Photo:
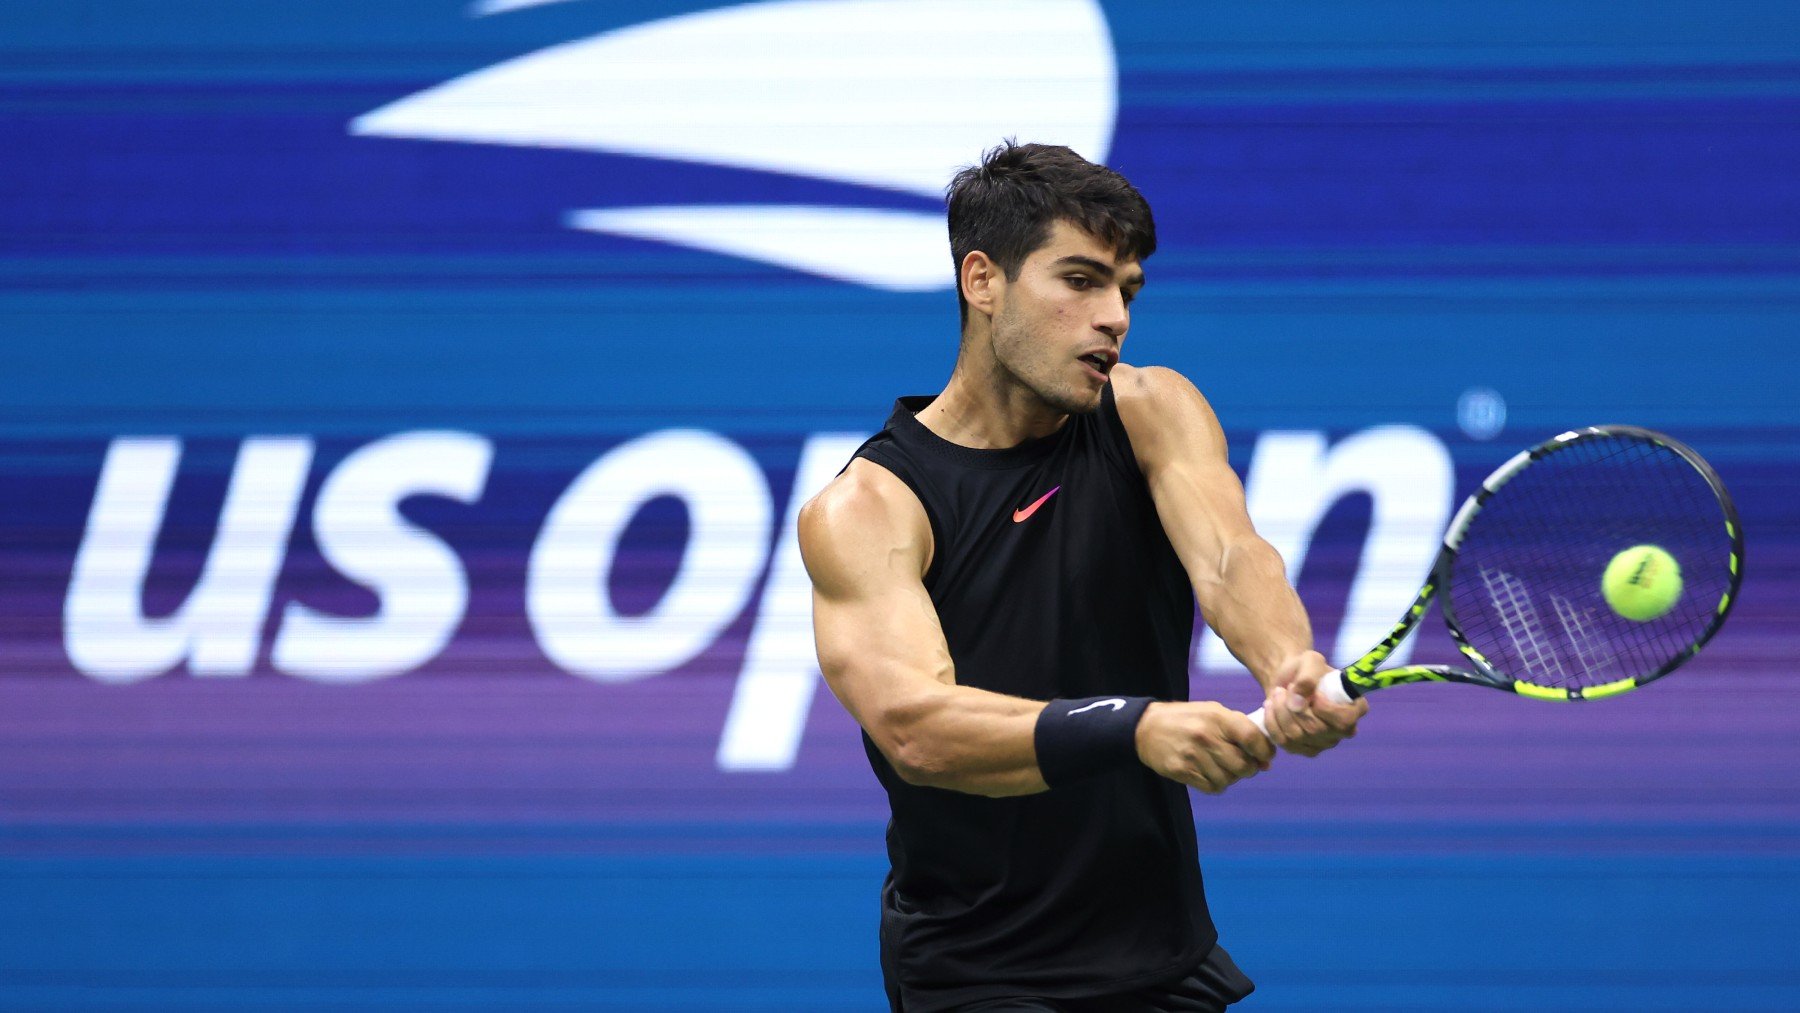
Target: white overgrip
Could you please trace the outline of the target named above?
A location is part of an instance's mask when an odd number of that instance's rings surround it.
[[[1340,670],[1329,670],[1320,680],[1314,695],[1335,704],[1344,705],[1351,703],[1352,699],[1348,693]],[[1269,735],[1264,707],[1260,707],[1247,716],[1265,736]]]

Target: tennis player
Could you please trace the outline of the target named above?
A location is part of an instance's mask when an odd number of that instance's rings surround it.
[[[1122,176],[1063,147],[1006,143],[954,178],[946,201],[963,324],[957,364],[940,395],[901,398],[886,426],[801,513],[799,540],[813,582],[818,653],[826,682],[864,730],[865,749],[892,807],[879,939],[888,998],[896,1012],[1220,1010],[1254,988],[1220,945],[1204,896],[1187,786],[1213,795],[1269,766],[1274,750],[1246,716],[1213,702],[1189,702],[1188,665],[1194,604],[1265,689],[1271,737],[1285,750],[1311,757],[1353,734],[1366,703],[1338,706],[1312,696],[1326,665],[1278,553],[1255,533],[1215,415],[1196,388],[1172,370],[1123,365],[1119,354],[1156,234],[1148,203]]]

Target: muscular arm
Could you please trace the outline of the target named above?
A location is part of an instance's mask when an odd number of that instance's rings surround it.
[[[1298,752],[1314,753],[1351,734],[1366,705],[1360,701],[1348,707],[1289,697],[1289,686],[1298,698],[1308,698],[1328,663],[1313,647],[1311,626],[1300,599],[1288,582],[1280,554],[1256,533],[1247,512],[1242,485],[1228,464],[1223,431],[1205,398],[1184,378],[1168,369],[1117,367],[1113,374],[1116,403],[1153,496],[1161,522],[1187,572],[1206,621],[1264,688],[1276,741]]]
[[[1280,554],[1256,533],[1246,510],[1243,487],[1228,463],[1223,432],[1208,403],[1188,381],[1170,370],[1152,367],[1120,370],[1114,377],[1116,402],[1168,536],[1187,571],[1204,618],[1264,688],[1271,688],[1277,673],[1295,657],[1313,649],[1311,625],[1298,596],[1289,585]]]
[[[801,511],[798,531],[802,553],[814,587],[814,626],[821,668],[828,685],[906,782],[992,796],[1027,794],[1047,790],[1038,770],[1033,739],[1035,723],[1044,703],[956,685],[954,669],[936,613],[921,580],[931,553],[929,525],[916,499],[895,476],[878,466],[859,460]]]
[[[1047,791],[1037,760],[1034,730],[1045,703],[959,685],[944,635],[922,579],[933,551],[929,524],[913,493],[884,468],[859,459],[801,511],[799,523],[800,548],[814,587],[814,625],[821,670],[830,688],[905,782],[996,797]],[[1139,758],[1158,774],[1215,794],[1267,764],[1270,747],[1245,717],[1214,703],[1153,704],[1135,730]]]

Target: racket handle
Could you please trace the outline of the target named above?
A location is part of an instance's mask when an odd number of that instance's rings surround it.
[[[1335,704],[1346,705],[1353,701],[1347,690],[1340,670],[1329,670],[1320,680],[1315,695]],[[1260,707],[1247,716],[1265,736],[1269,735],[1264,708]]]

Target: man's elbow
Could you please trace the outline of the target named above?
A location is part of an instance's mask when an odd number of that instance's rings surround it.
[[[916,743],[907,743],[889,754],[889,759],[897,774],[905,783],[915,786],[947,788],[955,787],[952,769],[942,756]]]
[[[902,781],[915,786],[944,787],[953,774],[952,765],[947,753],[931,734],[931,719],[935,708],[931,700],[917,699],[897,703],[884,709],[870,730],[872,738]]]
[[[1028,794],[1043,790],[1041,781],[1034,786],[1032,777],[971,770],[965,762],[961,762],[947,749],[923,736],[898,740],[882,750],[898,776],[909,785],[942,789],[991,798]]]
[[[1034,773],[1001,773],[971,754],[966,744],[957,742],[950,717],[956,704],[947,691],[936,689],[888,705],[865,728],[898,777],[908,785],[942,789],[989,797],[1002,797],[1044,790]]]
[[[900,779],[909,785],[942,789],[991,798],[998,798],[1030,793],[1041,789],[990,774],[971,773],[952,762],[941,752],[915,746],[903,748],[888,756]]]

